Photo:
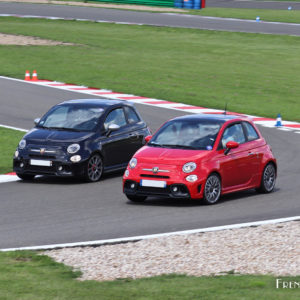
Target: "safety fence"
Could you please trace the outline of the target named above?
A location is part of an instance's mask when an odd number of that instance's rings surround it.
[[[127,4],[145,5],[152,6],[156,6],[173,7],[189,9],[200,9],[205,7],[205,0],[91,0],[94,1],[99,2]]]

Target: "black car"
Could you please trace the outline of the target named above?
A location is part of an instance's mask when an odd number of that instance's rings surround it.
[[[125,169],[131,157],[144,143],[144,137],[150,134],[149,129],[132,104],[124,101],[96,99],[77,99],[63,102],[53,107],[40,119],[35,120],[36,126],[25,135],[20,142],[16,151],[13,162],[14,170],[19,177],[24,180],[33,179],[35,175],[46,175],[82,177],[91,182],[98,181],[101,177],[102,173],[121,169]]]

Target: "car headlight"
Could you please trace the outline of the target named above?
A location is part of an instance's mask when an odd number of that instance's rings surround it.
[[[79,151],[80,147],[80,145],[78,144],[72,144],[68,146],[67,151],[68,153],[73,154]]]
[[[196,163],[192,162],[190,162],[186,163],[182,168],[182,171],[186,173],[188,173],[193,172],[196,168],[197,167]]]
[[[27,140],[23,139],[19,142],[19,149],[24,149],[26,146],[26,141]]]
[[[136,158],[132,158],[129,163],[129,167],[132,169],[134,169],[136,167],[137,163],[137,159]]]

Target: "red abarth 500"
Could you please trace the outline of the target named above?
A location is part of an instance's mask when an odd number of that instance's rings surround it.
[[[148,196],[154,196],[174,198],[203,199],[206,204],[215,204],[223,194],[254,188],[263,193],[270,193],[274,189],[277,173],[277,165],[270,146],[266,142],[250,118],[230,115],[201,115],[189,115],[173,119],[167,122],[153,135],[145,138],[147,144],[136,152],[130,161],[123,177],[123,190],[129,200],[136,202],[144,201]]]

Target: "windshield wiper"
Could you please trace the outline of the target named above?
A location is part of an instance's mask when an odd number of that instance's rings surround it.
[[[164,146],[172,148],[187,149],[196,150],[196,148],[191,146],[184,145],[174,144],[167,144],[169,145],[164,145]]]
[[[151,142],[146,145],[148,145],[156,147],[164,147],[167,145],[160,144],[155,142]]]
[[[148,144],[148,145],[157,147],[168,148],[172,148],[187,149],[196,150],[196,148],[191,146],[182,145],[174,144],[161,144],[153,142],[149,143]]]
[[[73,128],[61,127],[50,127],[42,126],[42,128],[53,130],[62,130],[71,131],[80,132],[81,130]]]

